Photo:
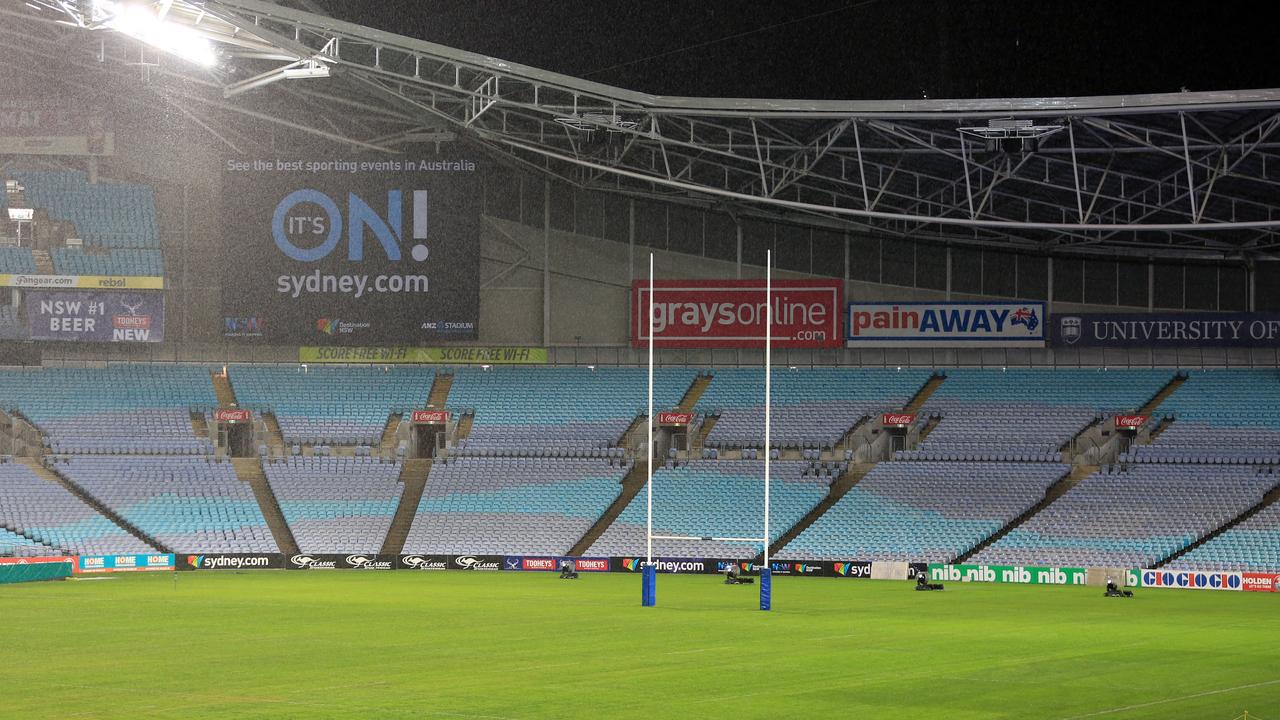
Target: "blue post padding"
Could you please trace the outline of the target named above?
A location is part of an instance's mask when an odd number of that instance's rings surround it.
[[[642,575],[642,606],[647,607],[651,607],[656,605],[656,567],[650,563],[643,566]]]
[[[763,566],[760,570],[759,580],[760,590],[760,609],[763,611],[771,610],[771,569]]]

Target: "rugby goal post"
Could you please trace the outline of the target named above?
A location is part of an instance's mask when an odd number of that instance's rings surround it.
[[[766,251],[765,328],[764,347],[765,351],[764,414],[764,490],[763,537],[740,537],[680,535],[654,535],[653,524],[654,417],[653,380],[655,339],[654,326],[654,253],[650,253],[649,261],[648,328],[648,370],[646,512],[646,561],[642,571],[642,606],[651,607],[656,606],[656,567],[653,561],[653,540],[685,541],[759,542],[763,548],[759,588],[759,606],[762,611],[771,610],[771,573],[769,553],[770,537],[771,403],[772,328],[773,312],[771,292],[772,268],[771,249]]]

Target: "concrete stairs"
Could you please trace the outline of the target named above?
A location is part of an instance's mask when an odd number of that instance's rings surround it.
[[[1138,410],[1138,414],[1145,415],[1150,417],[1168,397],[1186,382],[1188,378],[1181,376],[1175,376],[1145,404]]]
[[[459,417],[455,431],[455,439],[464,439],[468,437],[474,424],[474,414],[469,413]]]
[[[193,433],[200,438],[209,438],[209,428],[203,413],[204,412],[190,411],[190,417]]]
[[[1237,526],[1262,510],[1280,500],[1280,485],[1271,489],[1260,502],[1225,524],[1203,536],[1184,548],[1155,563],[1152,567],[1162,567],[1170,564],[1188,553]]]
[[[297,554],[299,550],[295,540],[263,471],[259,458],[232,458],[231,462],[239,480],[248,483],[253,491],[263,516],[281,552],[290,555]]]
[[[923,442],[928,436],[938,425],[941,421],[942,418],[938,417],[934,417],[929,419],[921,430],[918,441]]]
[[[397,439],[397,433],[399,428],[403,421],[403,415],[398,413],[392,413],[389,417],[379,442],[379,448],[383,454],[389,453],[394,454],[398,444]]]
[[[32,253],[36,266],[38,274],[49,275],[55,274],[51,257],[48,251],[41,249],[33,249]]]
[[[211,376],[215,393],[219,406],[225,408],[238,407],[237,399],[228,376],[217,373],[212,373]]]
[[[1175,418],[1165,418],[1150,432],[1145,444],[1149,444],[1153,442],[1166,430],[1175,422]]]
[[[401,553],[417,511],[433,461],[429,457],[419,459],[408,459],[403,462],[399,479],[404,485],[400,501],[386,537],[380,551],[384,555],[397,555]]]
[[[772,557],[822,516],[855,486],[878,464],[877,463],[851,463],[846,471],[839,476],[830,486],[828,494],[792,527],[770,545],[770,556]],[[757,556],[754,562],[762,562],[762,556]]]
[[[963,563],[982,550],[990,546],[1027,521],[1078,484],[1085,478],[1098,471],[1099,466],[1079,464],[1048,488],[1043,498],[1036,504],[974,547],[962,553],[955,558],[954,563]]]
[[[688,389],[675,409],[678,412],[692,412],[709,385],[711,384],[714,376],[706,375],[698,375]]]
[[[136,538],[164,553],[172,553],[175,551],[168,547],[146,533],[106,506],[74,482],[59,473],[44,466],[40,459],[36,458],[22,457],[17,460],[28,466],[36,475],[49,482],[60,485],[95,509],[99,513]]]
[[[691,448],[696,451],[700,451],[705,445],[706,440],[711,431],[717,423],[719,416],[706,416],[695,435],[691,440]]]
[[[261,417],[269,439],[268,445],[273,448],[279,447],[282,453],[284,452],[285,444],[278,421],[274,413],[262,413]]]
[[[433,409],[442,409],[447,407],[448,396],[453,382],[453,375],[437,374],[428,395],[427,403],[427,407]]]
[[[644,487],[647,480],[647,462],[639,459],[622,479],[620,494],[610,505],[601,516],[571,548],[568,554],[575,556],[583,555],[608,528]]]
[[[926,382],[907,404],[904,409],[904,412],[911,413],[916,413],[939,387],[945,382],[945,376],[935,374]]]

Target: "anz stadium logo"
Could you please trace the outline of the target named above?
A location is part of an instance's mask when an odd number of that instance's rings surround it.
[[[1082,332],[1082,321],[1080,317],[1072,316],[1067,316],[1060,319],[1060,337],[1068,344],[1074,344],[1080,340]]]

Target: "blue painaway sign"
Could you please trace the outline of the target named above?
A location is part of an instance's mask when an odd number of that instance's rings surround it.
[[[106,342],[121,343],[145,343],[162,342],[164,338],[164,300],[161,292],[27,290],[24,299],[29,325],[31,340]]]
[[[1052,320],[1054,347],[1121,348],[1262,347],[1280,347],[1280,313],[1158,312],[1154,313],[1100,313],[1055,315]]]

